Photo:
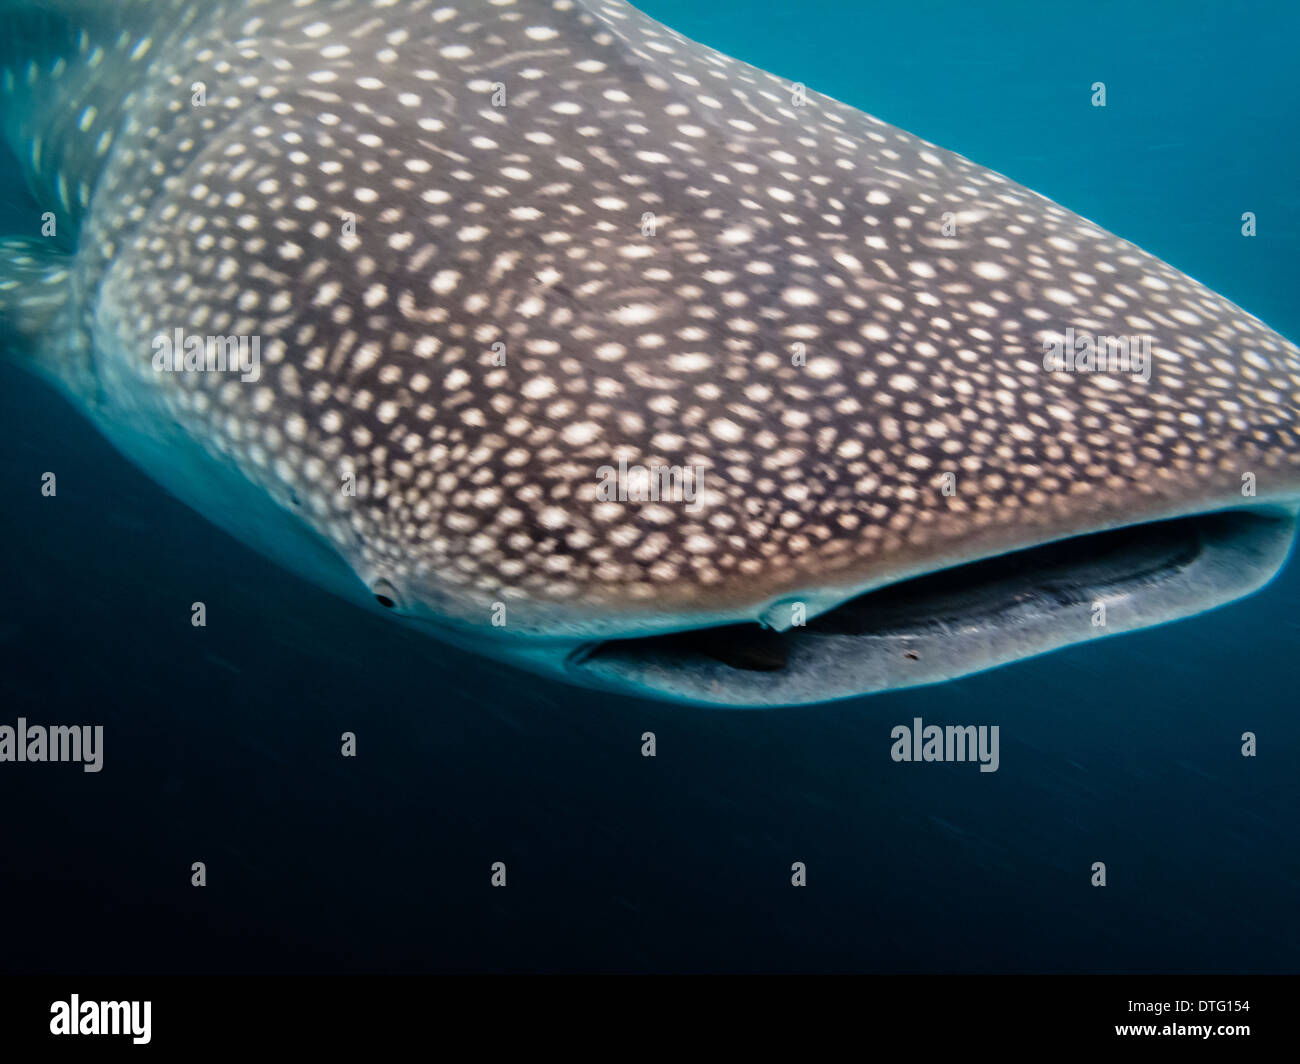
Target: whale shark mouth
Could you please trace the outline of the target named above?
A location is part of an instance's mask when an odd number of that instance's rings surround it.
[[[612,640],[585,647],[568,660],[569,669],[582,671],[587,682],[692,702],[725,706],[770,706],[817,702],[952,679],[1093,638],[1123,633],[1200,613],[1259,589],[1283,566],[1295,532],[1295,511],[1272,506],[1210,512],[1067,538],[906,579],[856,596],[799,626],[780,633],[753,623],[685,630],[664,635]]]

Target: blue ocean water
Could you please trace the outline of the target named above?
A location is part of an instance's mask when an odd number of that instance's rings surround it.
[[[301,583],[209,525],[122,459],[55,393],[10,367],[2,371],[0,720],[93,720],[106,726],[105,770],[97,775],[33,765],[0,765],[0,897],[11,914],[0,962],[5,970],[540,970],[1295,971],[1300,965],[1300,724],[1295,717],[1300,573],[1294,564],[1252,598],[1182,623],[1057,653],[949,684],[823,706],[760,712],[706,711],[572,689],[451,650]],[[1283,3],[908,3],[643,0],[643,10],[692,38],[851,104],[1012,177],[1175,265],[1298,340],[1300,98],[1292,56],[1300,10]],[[890,761],[890,728],[914,720],[1000,725],[1001,769]],[[34,208],[11,182],[0,194],[0,233],[29,227]],[[357,733],[359,757],[339,758],[341,732]],[[491,862],[507,862],[509,887],[489,887]],[[208,627],[190,627],[192,601],[208,603]],[[807,863],[808,888],[790,887],[791,862]],[[207,863],[209,886],[190,887],[191,862]],[[57,499],[38,493],[45,470],[58,472]],[[1259,736],[1259,757],[1239,755],[1244,730]],[[642,732],[656,732],[658,757],[640,757]],[[1089,106],[1093,82],[1107,83],[1108,107]],[[1259,236],[1241,237],[1242,212],[1257,213]],[[1107,863],[1108,886],[1090,887],[1092,862]]]

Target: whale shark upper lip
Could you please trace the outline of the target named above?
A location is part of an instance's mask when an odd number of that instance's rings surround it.
[[[905,543],[898,552],[837,573],[807,570],[778,585],[766,585],[756,580],[738,588],[730,597],[713,587],[707,600],[672,599],[668,588],[663,600],[637,604],[596,596],[575,604],[557,604],[543,615],[513,613],[510,625],[489,634],[496,637],[571,641],[576,661],[605,641],[671,636],[675,633],[738,626],[782,632],[840,609],[847,602],[907,582],[1005,557],[1026,558],[1055,543],[1078,542],[1124,529],[1145,528],[1235,508],[1231,497],[1217,495],[1197,501],[1191,498],[1176,504],[1157,498],[1127,506],[1100,506],[1072,516],[996,523],[966,535],[934,535],[923,545]],[[1249,509],[1254,513],[1287,512],[1295,507],[1288,494],[1256,500]]]

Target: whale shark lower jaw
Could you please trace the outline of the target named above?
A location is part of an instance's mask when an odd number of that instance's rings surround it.
[[[753,624],[693,629],[655,637],[605,641],[581,646],[565,663],[573,679],[613,689],[723,707],[796,705],[941,682],[1093,639],[1125,633],[1201,613],[1258,590],[1283,566],[1294,538],[1297,510],[1276,505],[1209,512],[1070,538],[923,575],[869,592],[781,633]]]

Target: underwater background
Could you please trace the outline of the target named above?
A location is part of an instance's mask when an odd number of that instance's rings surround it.
[[[104,771],[88,775],[74,765],[0,764],[0,971],[1296,971],[1300,966],[1300,619],[1300,567],[1293,562],[1260,594],[1191,620],[1063,651],[944,685],[818,706],[761,712],[697,709],[567,688],[452,649],[306,585],[208,524],[125,461],[55,392],[7,364],[0,369],[0,722],[104,724]],[[1098,2],[1085,4],[850,0],[641,0],[640,8],[691,38],[858,107],[1025,184],[1184,270],[1294,340],[1300,340],[1300,84],[1294,61],[1300,10],[1294,3]],[[999,725],[1001,768],[985,775],[972,764],[894,764],[889,730],[919,717],[927,724]],[[40,224],[9,157],[0,166],[0,233],[30,233]],[[356,732],[358,757],[340,758],[341,732]],[[506,862],[509,886],[490,887],[491,862]],[[190,603],[207,603],[207,628],[190,626]],[[42,472],[58,473],[57,498],[41,497]],[[791,888],[793,861],[806,862],[808,888]],[[208,886],[190,886],[191,862],[206,862]],[[1258,757],[1241,757],[1242,732],[1258,735]],[[1092,862],[1106,862],[1108,885],[1090,886]],[[1107,107],[1090,106],[1093,82],[1106,82]],[[1242,212],[1257,214],[1258,236],[1241,236]],[[657,757],[641,757],[643,732],[656,733]]]

